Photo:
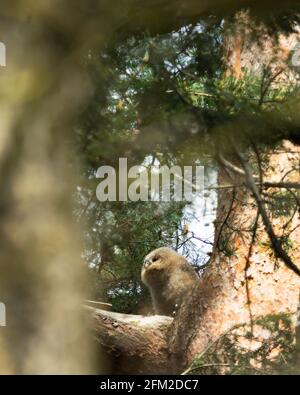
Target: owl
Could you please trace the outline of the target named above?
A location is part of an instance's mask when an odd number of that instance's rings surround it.
[[[152,251],[145,257],[142,268],[141,275],[142,282],[147,286],[150,292],[154,309],[156,314],[174,316],[181,305],[184,299],[198,281],[198,277],[195,271],[185,258],[173,250],[167,247],[162,247]]]

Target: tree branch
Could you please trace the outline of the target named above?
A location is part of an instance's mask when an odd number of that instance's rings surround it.
[[[267,233],[271,242],[272,247],[277,257],[281,259],[286,265],[288,267],[298,275],[300,276],[300,269],[295,265],[290,257],[282,247],[282,243],[280,241],[277,237],[274,231],[266,210],[265,205],[254,180],[250,169],[242,154],[237,150],[235,149],[236,154],[239,159],[242,166],[244,168],[246,179],[247,184],[253,195],[256,202],[264,224]]]
[[[130,315],[112,312],[94,308],[89,306],[84,306],[89,313],[91,329],[94,333],[97,340],[108,354],[114,357],[118,356],[118,366],[117,371],[125,374],[160,373],[172,372],[172,367],[170,366],[168,350],[168,332],[174,318],[156,315],[152,316]]]

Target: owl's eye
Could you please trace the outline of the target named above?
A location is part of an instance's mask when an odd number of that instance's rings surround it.
[[[154,262],[158,260],[159,259],[156,255],[152,260],[152,262]]]

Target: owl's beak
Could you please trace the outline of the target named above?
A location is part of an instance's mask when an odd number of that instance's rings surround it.
[[[152,262],[152,260],[148,258],[149,259],[145,259],[143,263],[143,267],[146,269],[149,267]]]

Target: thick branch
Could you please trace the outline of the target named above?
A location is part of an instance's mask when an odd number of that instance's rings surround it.
[[[96,336],[96,338],[108,354],[118,357],[118,370],[122,373],[158,373],[171,372],[172,370],[169,364],[167,334],[174,318],[163,316],[150,316],[130,315],[106,311],[85,306],[91,316],[91,326]]]

